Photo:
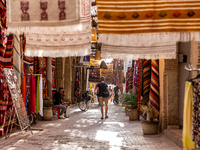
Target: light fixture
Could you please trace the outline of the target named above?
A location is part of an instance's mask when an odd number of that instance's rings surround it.
[[[100,68],[101,69],[108,69],[108,67],[105,62],[106,61],[101,61]]]

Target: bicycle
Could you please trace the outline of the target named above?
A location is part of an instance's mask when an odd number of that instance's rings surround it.
[[[92,95],[88,93],[90,92],[87,91],[83,93],[82,97],[83,97],[78,104],[80,110],[85,111],[87,111],[90,107],[92,102],[93,103],[94,103],[94,99]]]

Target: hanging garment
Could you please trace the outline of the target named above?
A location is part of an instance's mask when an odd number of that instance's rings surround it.
[[[30,93],[29,108],[28,114],[31,114],[36,112],[35,96],[35,79],[33,75],[31,75],[31,82]]]
[[[159,60],[152,60],[151,69],[151,79],[150,92],[149,101],[152,106],[159,112]]]
[[[25,108],[26,108],[26,79],[25,81],[26,78],[24,73],[23,78],[23,80],[22,93],[23,100]]]
[[[41,73],[40,75],[40,84],[39,82],[40,86],[39,84],[40,88],[40,115],[43,116],[43,90],[42,86],[43,84],[42,83],[43,79]]]
[[[139,60],[135,61],[134,68],[134,86],[138,87],[137,86],[137,75],[138,65],[138,61]]]
[[[151,78],[151,60],[145,60],[143,63],[143,80],[142,78],[143,86],[143,96],[142,105],[146,105],[149,101],[150,86]]]
[[[143,60],[139,59],[141,60],[138,60],[138,64],[137,77],[137,88],[138,102],[137,110],[139,113],[140,115],[141,113],[140,107],[142,103],[141,97],[142,89],[142,66]]]
[[[36,95],[36,114],[38,114],[40,110],[40,76],[37,76],[37,82]]]
[[[190,120],[188,121],[192,122],[192,140],[193,140],[195,144],[195,148],[199,149],[200,147],[200,116],[199,118],[200,110],[200,105],[199,107],[200,101],[200,83],[199,81],[195,81],[194,83],[194,87],[193,102],[193,109],[192,107],[193,112],[194,113],[190,112],[190,116],[187,114],[186,113],[187,117],[190,117],[190,118],[186,118],[189,119],[191,118],[191,115],[192,117],[192,121]],[[190,105],[186,105],[186,107],[190,107]],[[189,129],[191,129],[190,127]],[[192,103],[192,100],[191,101]]]
[[[52,97],[53,97],[57,90],[56,89],[56,81],[55,68],[55,63],[56,59],[54,58],[52,58]]]
[[[193,101],[193,85],[189,82],[187,81],[185,84],[185,91],[184,102],[184,106],[183,123],[183,132],[182,136],[183,144],[184,149],[187,150],[189,148],[190,150],[195,148],[194,142],[192,140],[192,111],[193,107],[192,109]]]

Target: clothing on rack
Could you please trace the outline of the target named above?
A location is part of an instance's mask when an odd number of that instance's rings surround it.
[[[36,104],[35,99],[35,79],[33,75],[31,75],[31,81],[30,94],[29,107],[28,114],[31,114],[36,112],[36,108],[35,110],[36,106],[35,102]]]
[[[43,116],[43,94],[42,83],[43,77],[42,79],[42,74],[40,74],[40,115]]]
[[[199,113],[200,115],[200,105],[199,107],[200,101],[200,82],[198,81],[194,81],[194,87],[193,102],[193,114],[189,116],[187,117],[190,117],[190,119],[192,115],[192,137],[192,141],[193,140],[195,144],[195,148],[199,149],[200,147],[200,120]],[[189,107],[187,104],[186,107]],[[191,129],[190,127],[189,129]]]
[[[22,90],[22,95],[25,108],[26,108],[26,78],[24,73],[23,77],[23,81]]]
[[[193,97],[193,88],[194,90],[192,83],[191,83],[187,81],[186,80],[185,86],[185,90],[184,103],[184,107],[183,124],[183,132],[182,136],[183,144],[184,149],[194,149],[194,142],[192,140],[192,113]]]
[[[38,114],[40,110],[40,84],[39,86],[40,82],[40,76],[37,76],[37,82],[36,95],[36,114]]]

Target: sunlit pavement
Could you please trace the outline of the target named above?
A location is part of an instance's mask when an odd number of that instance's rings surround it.
[[[74,107],[69,109],[70,118],[66,119],[57,119],[55,118],[51,121],[41,121],[37,123],[38,124],[31,127],[36,128],[43,129],[43,131],[33,131],[33,135],[30,134],[30,132],[25,133],[25,143],[22,134],[18,129],[14,134],[13,132],[8,139],[0,138],[0,149],[15,150],[35,150],[39,149],[58,150],[119,150],[182,150],[172,142],[166,138],[162,134],[154,135],[143,136],[142,131],[141,125],[139,121],[129,121],[129,118],[125,115],[124,111],[121,106],[116,106],[112,104],[109,104],[109,108],[108,119],[101,120],[100,110],[97,104],[95,104],[86,112],[82,112],[78,107]]]

